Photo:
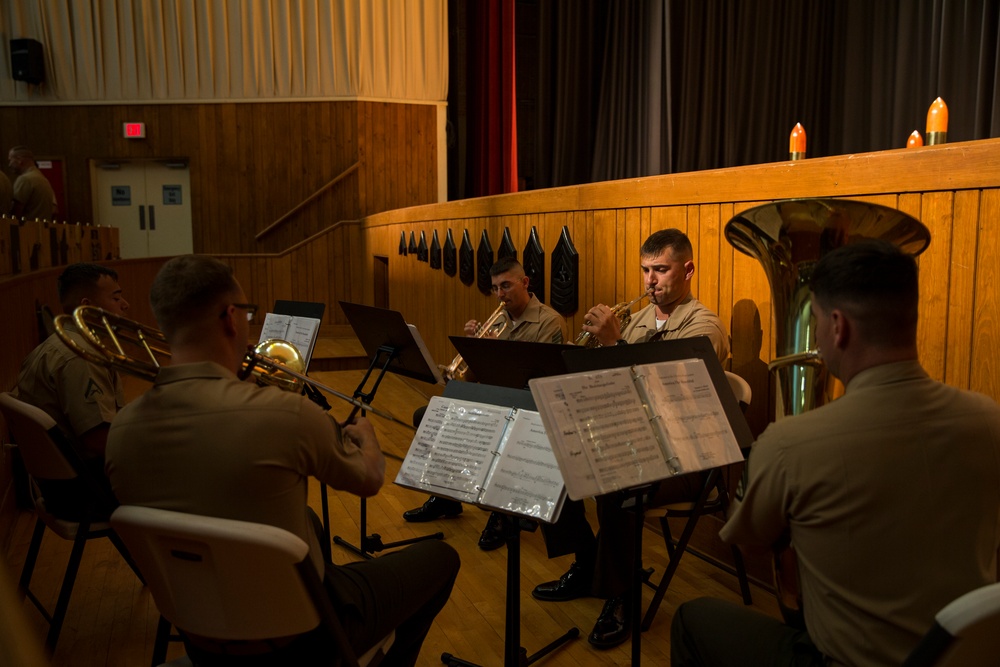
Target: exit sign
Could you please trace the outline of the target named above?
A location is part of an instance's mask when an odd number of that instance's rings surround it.
[[[146,132],[145,123],[141,122],[123,122],[123,136],[128,139],[145,138],[146,136]]]

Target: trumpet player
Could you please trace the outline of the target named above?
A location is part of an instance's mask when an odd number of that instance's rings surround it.
[[[588,596],[603,597],[606,601],[588,641],[597,648],[610,648],[625,642],[631,634],[630,576],[632,559],[633,514],[622,510],[623,494],[613,493],[596,498],[599,531],[596,537],[586,518],[583,503],[579,501],[567,502],[556,525],[541,526],[550,558],[575,552],[575,561],[559,579],[536,586],[532,593],[537,600],[564,601]],[[729,339],[718,316],[691,295],[691,282],[695,269],[692,246],[687,236],[678,229],[666,229],[652,233],[640,248],[640,267],[650,303],[636,314],[625,329],[621,329],[619,315],[602,303],[587,311],[585,329],[603,345],[630,344],[703,336],[709,336],[721,362],[729,356]],[[699,474],[689,474],[673,478],[661,484],[652,501],[654,505],[696,499],[705,479]]]
[[[56,334],[52,334],[26,357],[21,366],[14,394],[18,399],[42,409],[57,423],[76,451],[84,468],[95,483],[110,495],[110,489],[104,473],[105,446],[111,421],[124,404],[123,382],[115,370],[91,364],[70,350]],[[77,263],[66,267],[57,280],[57,293],[63,313],[70,314],[80,305],[96,306],[116,315],[123,315],[129,306],[119,285],[117,272],[110,268],[90,263]],[[68,481],[45,480],[43,492],[48,509],[61,518],[76,519],[81,506],[83,489],[77,487],[78,480]],[[101,509],[114,509],[110,500]],[[70,334],[77,340],[83,340],[75,331]]]
[[[532,293],[528,291],[529,279],[520,263],[515,258],[501,258],[491,268],[492,293],[500,299],[502,307],[498,319],[489,322],[487,331],[482,331],[483,324],[472,318],[465,325],[464,330],[467,336],[487,335],[506,340],[560,344],[564,339],[564,319],[552,308],[544,304]],[[402,513],[407,522],[422,522],[456,516],[462,513],[462,504],[454,500],[431,495],[422,506]],[[477,544],[485,551],[497,549],[504,544],[500,515],[492,513]],[[413,417],[416,424],[422,416],[423,409],[419,409]]]

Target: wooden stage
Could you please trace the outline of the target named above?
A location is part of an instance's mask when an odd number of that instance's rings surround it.
[[[371,418],[388,458],[386,486],[368,502],[368,533],[377,532],[388,542],[441,531],[461,555],[462,566],[453,595],[428,636],[419,665],[440,665],[443,651],[488,666],[503,665],[506,551],[480,552],[476,542],[489,514],[468,505],[461,516],[424,524],[408,524],[400,518],[403,511],[420,505],[427,496],[392,484],[400,462],[412,438],[413,431],[375,416]],[[51,664],[60,667],[145,667],[150,661],[158,614],[152,599],[107,540],[95,540],[87,546],[63,631]],[[589,666],[630,664],[630,643],[608,651],[595,650],[585,641],[604,603],[592,597],[563,603],[538,602],[529,595],[535,584],[557,578],[569,566],[572,557],[547,560],[540,533],[522,533],[521,550],[521,641],[530,654],[575,625],[582,636],[536,664]],[[650,666],[669,663],[669,624],[676,604],[704,595],[740,602],[736,577],[689,554],[684,559],[650,630],[642,636],[642,660]],[[34,575],[33,590],[50,605],[54,603],[70,546],[47,533]],[[424,393],[388,374],[372,404],[405,421],[438,390],[428,385]],[[360,535],[358,498],[332,491],[329,497],[333,532],[356,544]],[[20,514],[7,558],[13,580],[19,575],[34,521],[33,512]],[[644,564],[655,568],[653,579],[657,581],[666,564],[666,552],[660,534],[646,529],[644,539]],[[315,372],[318,380],[351,395],[363,374],[362,369]],[[753,585],[754,608],[777,617],[777,606],[771,593]],[[22,608],[40,643],[47,624],[28,601]],[[350,404],[333,399],[333,415],[343,420],[350,411]],[[351,561],[355,555],[334,544],[333,557],[338,564]],[[145,390],[142,381],[127,379],[127,387],[132,397]],[[310,484],[310,505],[320,509],[318,484]],[[180,644],[171,647],[170,658],[184,652]],[[644,589],[644,608],[653,590]]]

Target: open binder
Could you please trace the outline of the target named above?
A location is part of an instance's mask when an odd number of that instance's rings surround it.
[[[744,460],[738,442],[704,360],[699,358],[649,363],[530,380],[529,384],[564,477],[569,497],[574,500],[604,494],[661,480],[675,475],[713,468]]]
[[[565,496],[563,480],[539,413],[531,410],[435,396],[430,402],[395,481],[399,485],[505,512],[550,523],[557,519]]]

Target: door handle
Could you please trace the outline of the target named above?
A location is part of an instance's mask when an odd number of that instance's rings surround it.
[[[155,209],[154,205],[149,205],[149,231],[155,231]]]
[[[145,214],[145,205],[139,205],[139,228],[142,232],[146,230]]]

